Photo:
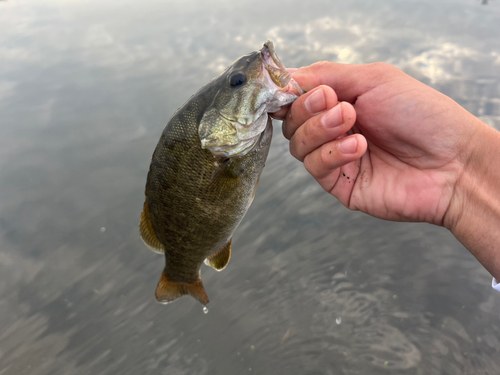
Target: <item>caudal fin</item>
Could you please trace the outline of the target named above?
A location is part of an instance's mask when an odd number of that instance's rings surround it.
[[[201,280],[201,277],[196,281],[192,283],[183,283],[171,281],[167,278],[164,271],[163,271],[156,290],[156,298],[158,302],[166,304],[171,302],[184,295],[190,295],[204,305],[208,305],[209,300]]]

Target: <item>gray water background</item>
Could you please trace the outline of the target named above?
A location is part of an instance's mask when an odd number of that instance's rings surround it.
[[[287,67],[300,67],[322,59],[347,63],[388,62],[446,94],[493,127],[500,128],[500,0],[482,4],[480,0],[334,1],[106,1],[8,1],[0,1],[0,375],[49,374],[366,374],[446,374],[500,374],[500,293],[491,290],[489,274],[445,229],[424,224],[386,222],[346,209],[321,189],[298,162],[291,157],[277,121],[270,155],[254,203],[233,238],[233,254],[229,267],[220,274],[204,266],[201,273],[211,301],[209,313],[205,315],[200,304],[187,296],[166,307],[155,302],[154,291],[165,261],[142,245],[137,229],[150,157],[162,130],[171,115],[189,96],[239,56],[260,48],[265,39],[273,38],[280,58]]]

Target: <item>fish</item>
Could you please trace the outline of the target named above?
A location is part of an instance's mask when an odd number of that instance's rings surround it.
[[[163,131],[152,157],[145,187],[145,200],[139,223],[140,236],[145,244],[155,252],[164,254],[166,263],[155,292],[156,300],[161,303],[169,303],[184,295],[190,295],[206,307],[209,300],[201,279],[201,267],[203,262],[220,272],[226,267],[231,256],[232,236],[251,204],[270,148],[273,128],[270,114],[291,103],[303,93],[279,59],[275,52],[273,42],[268,39],[261,50],[255,51],[241,57],[199,90],[175,112]]]

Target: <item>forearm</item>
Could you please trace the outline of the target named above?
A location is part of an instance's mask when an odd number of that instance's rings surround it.
[[[496,279],[500,281],[500,159],[499,155],[500,149],[500,132],[483,124],[478,124],[476,136],[470,142],[469,153],[466,158],[463,171],[455,187],[454,195],[451,201],[450,206],[446,215],[444,224],[454,235]]]

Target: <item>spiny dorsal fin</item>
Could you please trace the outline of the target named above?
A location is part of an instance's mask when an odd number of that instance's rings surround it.
[[[157,287],[155,295],[158,302],[165,304],[169,303],[184,295],[190,295],[204,305],[208,305],[209,300],[201,280],[201,277],[196,281],[192,283],[181,283],[171,281],[165,276],[165,269],[162,273],[160,280]]]
[[[218,271],[222,271],[227,265],[230,259],[231,255],[231,247],[232,239],[230,239],[226,245],[215,253],[206,258],[205,263],[213,268]]]
[[[140,234],[143,241],[149,248],[155,252],[162,254],[164,253],[164,247],[157,238],[155,234],[151,223],[148,206],[148,202],[147,197],[144,205],[143,210],[141,214],[139,226],[140,230]]]

